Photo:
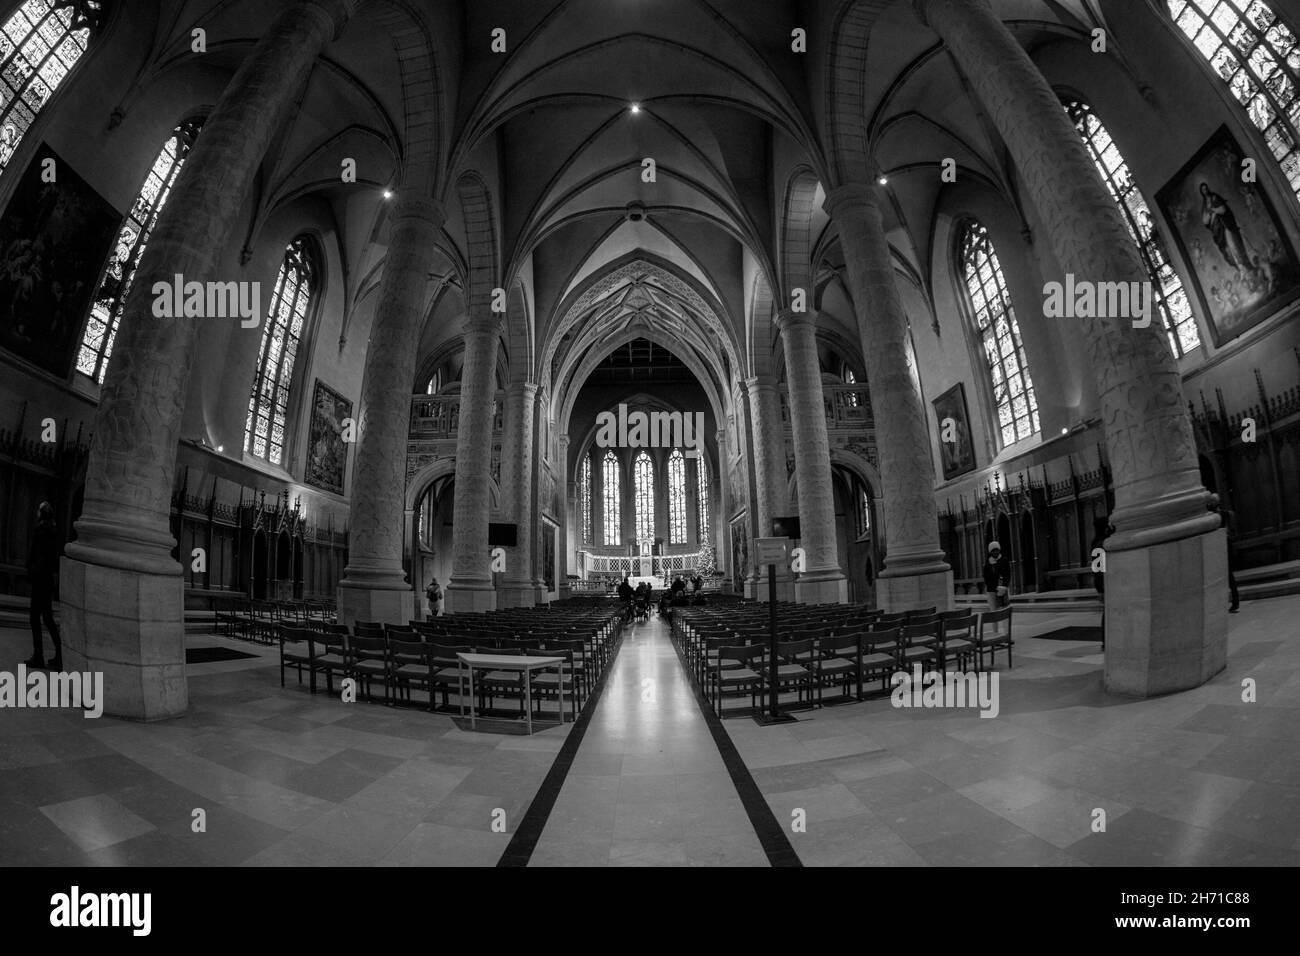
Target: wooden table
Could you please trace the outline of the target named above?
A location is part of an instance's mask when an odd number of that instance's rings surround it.
[[[524,675],[526,724],[528,733],[532,734],[531,675],[533,671],[559,666],[560,678],[557,699],[559,709],[560,723],[564,723],[563,706],[563,666],[566,660],[562,657],[540,656],[503,655],[478,653],[458,653],[458,668],[468,668],[468,674],[471,728],[476,729],[474,681],[473,675],[475,668],[494,670],[519,671]],[[572,664],[570,664],[571,708],[576,722],[576,683]]]

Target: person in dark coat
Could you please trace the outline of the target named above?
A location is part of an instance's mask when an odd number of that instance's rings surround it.
[[[1104,553],[1105,540],[1115,530],[1109,525],[1107,517],[1096,517],[1094,521],[1094,536],[1091,546],[1090,553],[1095,561],[1098,548]],[[1103,609],[1100,626],[1101,632],[1101,646],[1105,648],[1105,612],[1104,608],[1105,578],[1104,561],[1101,571],[1093,571],[1093,582],[1096,590],[1103,600]]]
[[[27,561],[28,578],[31,586],[30,620],[34,653],[26,663],[30,668],[45,668],[42,627],[42,620],[50,632],[54,647],[54,654],[50,661],[50,669],[58,672],[62,668],[60,635],[54,619],[52,604],[63,544],[52,506],[47,501],[39,504],[37,524],[32,534]]]
[[[1005,603],[1009,603],[1010,569],[1009,561],[1002,553],[1000,545],[996,540],[988,545],[988,559],[983,569],[984,582],[990,610],[996,610]],[[1008,602],[1002,599],[1008,597]]]

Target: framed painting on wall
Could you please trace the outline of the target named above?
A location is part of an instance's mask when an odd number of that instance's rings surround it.
[[[968,416],[963,383],[959,382],[931,402],[934,407],[940,438],[939,446],[944,479],[948,480],[973,470],[975,466],[975,458]],[[946,429],[944,424],[951,418],[951,441],[943,441]]]
[[[59,377],[66,377],[70,370],[100,275],[123,217],[43,142],[16,186],[0,225],[0,346]],[[55,171],[55,182],[44,182],[46,168]]]
[[[1226,126],[1220,129],[1155,197],[1191,274],[1192,285],[1207,319],[1216,347],[1245,333],[1300,296],[1300,266],[1269,200],[1258,183],[1243,181],[1243,161],[1247,158]],[[1273,162],[1269,156],[1255,157],[1259,163]]]
[[[344,441],[345,422],[352,416],[352,403],[317,379],[315,384],[304,480],[315,487],[341,495],[344,490],[348,443]]]

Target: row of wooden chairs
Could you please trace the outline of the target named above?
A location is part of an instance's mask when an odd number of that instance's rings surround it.
[[[794,692],[797,705],[823,705],[826,689],[839,689],[841,700],[863,700],[864,686],[879,678],[885,691],[895,671],[965,669],[973,663],[976,672],[984,669],[986,656],[995,665],[997,650],[1006,648],[1008,668],[1012,665],[1011,607],[975,615],[968,609],[937,613],[932,608],[888,616],[877,613],[846,618],[847,623],[804,622],[778,628],[783,638],[777,645],[775,674],[771,664],[768,630],[750,619],[728,629],[698,621],[673,632],[693,677],[720,716],[725,696],[749,693],[752,706],[775,685],[778,694]]]
[[[462,711],[466,698],[466,670],[460,667],[456,654],[474,652],[502,655],[541,655],[562,658],[563,664],[533,673],[530,690],[537,704],[554,697],[562,709],[565,698],[581,707],[611,656],[608,644],[618,636],[619,620],[606,609],[605,613],[469,615],[410,622],[405,627],[372,622],[356,622],[351,629],[343,625],[308,626],[278,625],[281,686],[285,686],[287,670],[295,670],[300,687],[306,674],[313,694],[322,675],[330,694],[334,693],[334,678],[352,677],[368,700],[376,700],[375,683],[381,685],[384,703],[412,703],[412,689],[427,692],[430,711],[440,693],[444,710],[450,706],[449,694],[454,688]],[[491,708],[498,696],[517,699],[522,714],[526,697],[523,677],[518,671],[490,671],[474,681],[482,707]]]
[[[303,627],[320,627],[336,621],[336,607],[334,601],[314,600],[290,601],[265,601],[240,599],[215,602],[214,612],[216,633],[267,644],[274,643],[280,624]]]

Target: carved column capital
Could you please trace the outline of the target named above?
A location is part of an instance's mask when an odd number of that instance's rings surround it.
[[[787,334],[806,327],[815,332],[817,315],[816,311],[799,312],[788,309],[781,309],[776,313],[775,322],[779,331],[783,336]]]
[[[876,216],[880,216],[882,207],[886,201],[879,188],[873,184],[857,182],[843,184],[829,191],[822,202],[822,208],[832,219],[838,221],[851,214],[851,210],[860,210],[859,214],[872,211]]]

